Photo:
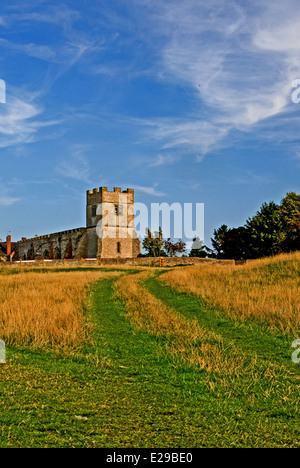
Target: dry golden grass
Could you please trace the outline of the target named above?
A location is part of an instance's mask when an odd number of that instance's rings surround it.
[[[93,271],[89,272],[47,273],[23,273],[0,276],[0,335],[7,345],[29,345],[35,347],[41,347],[49,344],[53,346],[66,347],[77,347],[87,342],[89,329],[89,325],[83,313],[83,306],[86,299],[86,286],[90,283],[117,273]]]
[[[232,317],[245,319],[251,317],[268,323],[271,328],[278,328],[285,333],[299,331],[300,317],[300,296],[299,292],[300,278],[300,252],[289,254],[283,254],[275,257],[252,261],[240,266],[204,265],[191,266],[184,269],[175,269],[163,275],[160,280],[173,288],[200,296],[213,305],[220,306]]]
[[[126,276],[117,280],[116,285],[117,295],[123,299],[126,303],[127,314],[132,323],[138,328],[156,336],[162,336],[166,338],[166,347],[168,352],[179,355],[184,360],[209,372],[213,372],[232,377],[251,373],[255,366],[255,360],[246,363],[246,357],[242,351],[231,346],[230,353],[228,347],[225,351],[222,338],[214,332],[201,327],[196,320],[189,320],[180,315],[168,307],[161,301],[153,296],[143,285],[143,282],[151,272],[144,272],[138,274]]]

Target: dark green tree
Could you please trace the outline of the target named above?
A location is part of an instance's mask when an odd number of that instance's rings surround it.
[[[247,230],[243,227],[229,229],[225,235],[222,244],[222,259],[229,259],[240,260],[248,258],[248,243],[247,239],[248,237]]]
[[[259,211],[253,216],[247,220],[245,226],[237,228],[230,229],[224,224],[219,228],[214,230],[214,236],[212,239],[212,243],[214,250],[214,256],[218,258],[247,259],[251,259],[272,256],[282,252],[287,252],[300,250],[300,196],[294,192],[289,192],[282,200],[280,206],[273,201],[267,203],[263,203]]]
[[[281,246],[283,251],[287,252],[291,251],[300,250],[300,196],[294,192],[289,192],[282,200],[279,209],[282,219],[284,235],[282,237]]]
[[[203,241],[200,241],[199,237],[195,237],[193,240],[193,242],[189,256],[192,257],[196,257],[205,258],[209,255],[208,254],[206,246],[203,245]]]
[[[214,230],[213,234],[213,238],[211,240],[214,252],[214,256],[217,258],[224,258],[225,253],[223,249],[223,245],[227,235],[229,231],[229,229],[227,225],[223,224],[223,225],[219,227],[220,228]]]
[[[184,253],[186,250],[186,244],[181,240],[174,242],[169,238],[163,242],[163,246],[169,256],[173,257],[176,256],[177,253]]]
[[[245,226],[248,242],[247,251],[246,253],[248,258],[260,258],[260,257],[276,255],[282,251],[282,241],[284,238],[284,227],[282,214],[278,205],[274,201],[267,203],[263,203],[261,208],[253,217],[248,219]]]
[[[163,250],[163,235],[162,230],[163,229],[159,228],[159,231],[152,234],[150,230],[148,228],[146,231],[146,235],[144,239],[142,244],[144,249],[147,251],[147,256],[154,257],[156,257],[165,256],[165,252]]]

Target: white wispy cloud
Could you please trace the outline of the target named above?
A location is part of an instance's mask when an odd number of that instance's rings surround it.
[[[12,196],[10,195],[10,191],[9,184],[3,182],[3,176],[0,181],[0,206],[7,207],[14,205],[16,203],[21,200],[21,198]]]
[[[146,134],[149,137],[156,139],[161,145],[162,149],[167,150],[180,150],[184,152],[190,152],[206,154],[218,145],[219,141],[223,138],[226,137],[231,127],[228,125],[219,125],[216,123],[202,120],[190,119],[169,118],[167,119],[159,119],[145,120],[142,122],[145,128]]]
[[[73,145],[70,149],[68,158],[62,160],[56,168],[56,173],[64,178],[68,178],[77,180],[89,183],[91,182],[91,175],[89,163],[86,153],[91,148],[87,145],[82,145]]]
[[[58,9],[56,5],[47,4],[43,1],[41,8],[20,2],[15,8],[18,12],[3,13],[3,24],[11,29],[19,29],[21,32],[19,35],[22,39],[22,29],[26,32],[29,27],[36,32],[37,42],[29,41],[24,33],[24,41],[16,41],[9,36],[0,38],[0,46],[3,52],[3,57],[9,51],[17,52],[24,55],[45,61],[51,64],[57,64],[57,68],[51,70],[51,79],[48,79],[44,86],[45,91],[51,87],[59,78],[82,59],[87,52],[91,53],[96,52],[102,48],[102,44],[92,35],[88,29],[84,31],[77,28],[77,22],[82,20],[82,13],[63,4]],[[49,37],[43,35],[42,29],[49,26],[56,27],[56,33],[49,42]],[[40,42],[44,40],[44,44]]]
[[[70,8],[62,3],[58,9],[56,5],[47,4],[44,1],[40,2],[35,1],[34,7],[32,4],[23,2],[15,2],[15,8],[9,9],[8,7],[7,11],[3,11],[2,18],[5,25],[11,26],[18,23],[28,24],[43,23],[53,24],[63,28],[66,30],[70,30],[75,22],[80,18],[80,13],[75,9]],[[38,3],[42,4],[40,10]]]
[[[7,196],[8,195],[2,196],[0,193],[0,206],[6,207],[11,206],[20,201],[20,198],[13,197]]]
[[[49,45],[37,44],[32,42],[28,43],[15,43],[2,38],[0,41],[0,47],[7,52],[9,50],[48,62],[61,65],[61,69],[58,74],[60,76],[78,62],[87,51],[91,52],[97,50],[102,46],[96,45],[95,43],[84,38],[79,38],[72,40],[68,40],[55,45]]]
[[[40,129],[57,124],[59,121],[51,120],[43,120],[42,115],[44,110],[41,106],[34,103],[29,96],[25,99],[10,95],[7,97],[6,104],[0,104],[0,147],[3,148],[19,144],[27,144],[37,140]]]
[[[178,155],[172,154],[159,154],[147,165],[150,167],[156,167],[168,165],[172,165],[177,163],[180,159]]]
[[[52,61],[56,59],[56,53],[54,49],[49,46],[42,45],[31,43],[26,44],[22,44],[14,43],[5,39],[1,38],[0,41],[0,47],[11,50],[20,52],[32,57],[48,61]]]
[[[4,148],[15,145],[32,143],[45,136],[45,128],[62,123],[63,118],[46,118],[47,108],[43,103],[45,98],[50,92],[56,81],[80,61],[86,52],[96,48],[95,42],[80,34],[76,34],[73,25],[80,17],[79,13],[63,5],[58,10],[54,5],[45,7],[42,11],[32,11],[32,6],[20,2],[18,7],[8,8],[9,13],[3,12],[0,24],[5,26],[7,30],[15,28],[20,29],[19,40],[13,40],[11,35],[0,38],[0,46],[3,61],[6,54],[22,54],[27,57],[38,59],[46,62],[47,67],[51,64],[51,68],[45,69],[44,81],[24,83],[24,89],[18,89],[11,83],[7,83],[8,92],[5,105],[0,105],[0,147]],[[22,27],[26,32],[28,25],[40,27],[43,23],[56,24],[58,34],[54,37],[53,41],[43,44],[30,41],[21,42]]]
[[[292,80],[300,76],[299,34],[300,26],[300,13],[295,0],[287,0],[284,5],[277,2],[257,3],[248,5],[235,1],[230,2],[230,6],[222,0],[207,2],[196,0],[172,1],[172,7],[161,1],[154,5],[144,1],[150,13],[147,19],[150,25],[156,24],[155,33],[161,44],[158,54],[157,76],[162,80],[184,85],[194,93],[194,103],[199,105],[199,112],[195,111],[190,117],[171,119],[153,119],[144,123],[146,127],[152,126],[152,137],[161,141],[164,148],[184,147],[193,151],[198,148],[200,153],[204,154],[213,150],[229,136],[231,131],[248,131],[272,117],[280,116],[290,110]],[[204,117],[200,114],[203,108],[207,109]]]
[[[275,182],[274,178],[269,176],[268,174],[257,174],[250,171],[247,171],[243,174],[238,176],[233,174],[230,183],[234,185],[250,185],[254,187],[255,186],[264,186],[268,184],[271,184]]]
[[[139,191],[156,197],[160,197],[165,195],[165,193],[156,189],[157,185],[155,183],[153,187],[134,185],[130,185],[130,187],[131,187],[137,191]]]
[[[298,151],[296,151],[291,158],[292,159],[297,162],[296,163],[296,164],[299,169],[300,167],[300,152]]]

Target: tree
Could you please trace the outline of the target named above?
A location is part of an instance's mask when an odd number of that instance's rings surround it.
[[[229,229],[225,235],[222,245],[222,258],[226,259],[230,259],[239,260],[247,258],[248,254],[247,230],[243,227]]]
[[[224,224],[219,228],[214,230],[214,236],[212,239],[212,243],[214,250],[214,254],[217,258],[250,259],[272,256],[282,252],[287,252],[300,250],[300,196],[294,192],[289,192],[282,200],[280,206],[273,201],[267,203],[263,203],[259,211],[253,216],[247,220],[245,226],[237,228],[230,229]]]
[[[247,233],[245,228],[243,227],[229,229],[226,225],[222,225],[222,226],[214,231],[214,238],[211,239],[214,250],[213,255],[208,255],[220,259],[233,259],[238,260],[242,259],[247,258]]]
[[[206,258],[208,253],[207,250],[206,246],[203,245],[203,241],[200,241],[199,237],[195,237],[193,240],[193,242],[189,256],[191,257],[195,257]]]
[[[248,219],[245,226],[249,243],[247,251],[248,258],[258,258],[266,256],[271,256],[279,253],[283,250],[281,245],[284,238],[283,219],[278,205],[274,201],[267,203],[263,203],[261,208],[253,217]]]
[[[226,238],[227,232],[228,234],[229,229],[227,225],[223,224],[222,226],[217,229],[215,229],[213,233],[213,237],[211,240],[214,251],[215,257],[218,258],[224,258],[223,244]]]
[[[172,257],[176,256],[176,253],[184,253],[186,250],[186,244],[181,240],[175,243],[176,242],[172,242],[171,238],[169,238],[163,242],[163,246],[167,253]]]
[[[162,230],[163,229],[159,228],[159,231],[152,234],[150,230],[148,228],[146,231],[146,235],[143,241],[143,247],[147,252],[147,256],[154,257],[165,256],[165,252],[161,249],[163,249],[163,237]]]
[[[282,219],[284,234],[281,244],[282,246],[282,250],[286,252],[300,250],[300,196],[294,192],[290,192],[282,199],[281,204],[279,210]]]

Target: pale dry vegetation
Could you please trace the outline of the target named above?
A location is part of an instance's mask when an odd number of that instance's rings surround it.
[[[17,345],[37,347],[42,347],[46,345],[58,346],[63,348],[80,346],[88,341],[90,325],[84,314],[84,306],[87,296],[87,285],[95,281],[117,273],[107,272],[89,271],[91,272],[24,273],[5,275],[0,275],[0,335],[7,345]]]
[[[200,265],[175,269],[161,276],[161,281],[170,286],[183,292],[191,293],[216,306],[220,306],[226,313],[235,318],[247,319],[251,317],[267,323],[272,328],[277,328],[286,333],[299,331],[300,319],[300,252],[289,254],[283,254],[275,257],[252,261],[240,266]]]
[[[125,300],[127,315],[131,321],[137,328],[142,329],[153,335],[166,338],[165,345],[168,352],[179,356],[186,361],[207,371],[221,374],[225,376],[234,377],[253,372],[255,365],[255,359],[250,361],[242,351],[227,343],[225,348],[222,337],[213,331],[201,327],[197,321],[185,318],[167,306],[161,301],[153,296],[143,285],[143,281],[152,273],[148,271],[123,277],[117,280],[116,285],[117,295]]]

